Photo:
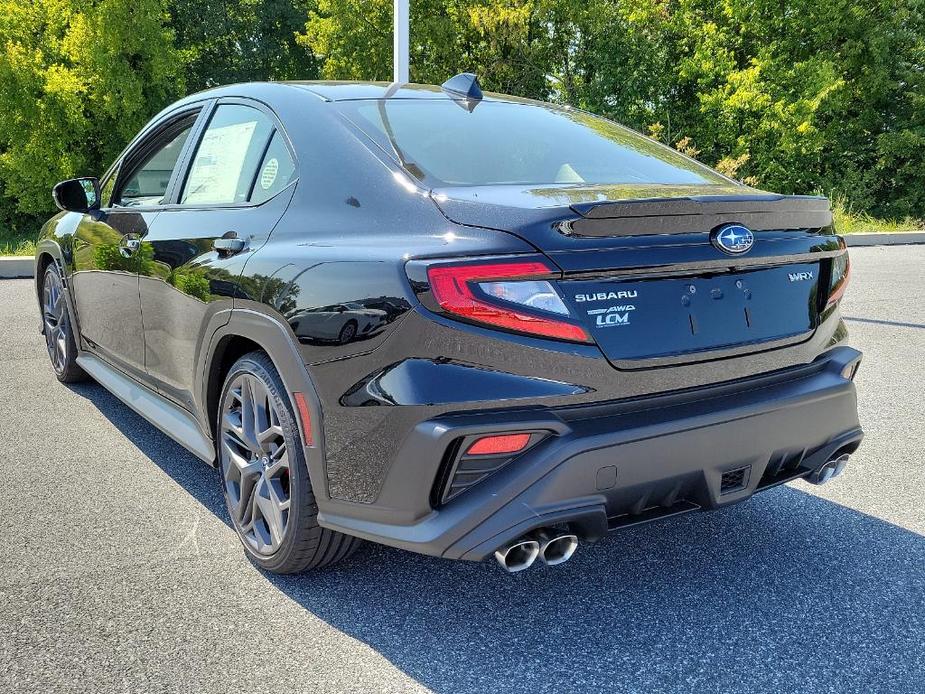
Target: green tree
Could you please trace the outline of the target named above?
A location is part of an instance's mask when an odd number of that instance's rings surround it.
[[[925,218],[925,0],[514,0],[411,0],[411,79],[436,84],[461,71],[477,72],[485,89],[573,104],[640,129],[754,185],[784,192],[823,192],[843,199],[857,212]],[[180,94],[224,83],[268,79],[391,79],[392,0],[0,0],[0,223],[27,225],[50,209],[49,187],[62,178],[101,171],[147,119]]]
[[[163,0],[33,0],[29,3],[7,0],[0,3],[0,104],[0,181],[6,213],[46,213],[51,206],[50,189],[59,180],[81,174],[98,174],[153,113],[183,91],[182,69],[171,32],[164,26],[165,8]]]
[[[454,74],[464,71],[477,72],[484,88],[541,98],[549,93],[547,62],[548,31],[543,22],[545,0],[418,0],[411,3],[410,69],[412,81],[440,84]],[[316,9],[311,10],[304,31],[298,38],[299,43],[324,59],[321,75],[327,79],[370,79],[390,81],[392,74],[392,0],[318,0]]]
[[[670,24],[676,71],[673,82],[679,98],[669,105],[678,131],[691,138],[709,163],[732,164],[738,175],[751,177],[761,186],[783,192],[809,192],[818,190],[851,200],[857,208],[887,215],[925,214],[922,195],[925,115],[922,101],[925,54],[922,0],[832,0],[822,3],[812,0],[746,0],[678,0]]]
[[[319,66],[313,54],[296,44],[296,33],[304,27],[307,11],[315,4],[310,0],[168,0],[169,24],[176,36],[176,44],[183,53],[186,83],[191,92],[219,85],[248,81],[278,79],[317,79]]]

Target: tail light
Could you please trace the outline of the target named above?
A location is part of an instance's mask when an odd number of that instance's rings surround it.
[[[558,273],[543,261],[538,259],[522,261],[494,261],[479,263],[430,265],[426,270],[431,292],[437,304],[447,313],[465,320],[526,334],[576,342],[592,343],[591,337],[585,329],[570,320],[568,309],[550,281]]]
[[[851,270],[850,259],[847,253],[846,253],[834,259],[833,262],[829,295],[826,305],[827,309],[835,304],[842,298],[844,294],[850,279]]]

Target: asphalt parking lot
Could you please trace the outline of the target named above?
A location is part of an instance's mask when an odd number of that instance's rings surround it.
[[[821,488],[797,481],[720,512],[690,515],[626,532],[587,548],[566,565],[508,576],[492,563],[454,563],[367,544],[349,561],[322,573],[282,578],[262,574],[246,561],[225,518],[215,474],[93,383],[67,388],[54,380],[37,327],[37,312],[28,280],[0,280],[0,457],[4,478],[0,494],[0,692],[13,692],[487,692],[705,691],[922,692],[925,687],[925,309],[925,246],[853,249],[854,279],[843,308],[854,344],[866,352],[857,381],[866,440],[844,476]]]

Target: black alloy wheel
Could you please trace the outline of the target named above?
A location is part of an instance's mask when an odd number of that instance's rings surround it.
[[[53,264],[47,268],[43,278],[41,294],[43,326],[43,330],[47,349],[55,374],[59,381],[66,383],[78,382],[86,379],[86,374],[77,363],[77,347],[66,299],[64,285],[57,267]]]
[[[238,360],[228,374],[221,396],[218,417],[219,458],[222,486],[228,511],[247,554],[261,568],[277,573],[294,573],[331,564],[349,555],[360,542],[355,538],[321,528],[317,522],[317,507],[312,490],[297,422],[280,378],[270,358],[264,352],[253,352]]]

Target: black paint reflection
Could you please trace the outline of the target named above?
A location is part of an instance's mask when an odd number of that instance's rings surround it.
[[[396,319],[409,309],[410,305],[405,299],[396,297],[377,297],[379,298],[350,301],[313,308],[299,310],[289,316],[289,323],[300,342],[308,344],[345,344],[371,338],[381,333],[387,325]]]

